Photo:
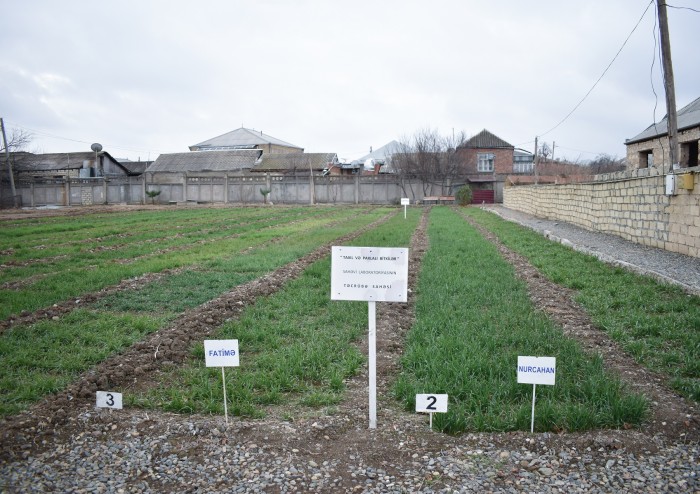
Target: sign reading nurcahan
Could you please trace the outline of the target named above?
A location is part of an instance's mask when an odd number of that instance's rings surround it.
[[[550,385],[555,385],[556,367],[556,357],[551,357],[518,356],[517,369],[517,382],[520,383]]]
[[[408,268],[408,248],[389,248],[332,246],[331,284],[331,300],[341,300],[387,302],[407,302]]]

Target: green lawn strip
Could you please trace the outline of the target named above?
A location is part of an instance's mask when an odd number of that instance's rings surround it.
[[[202,224],[217,225],[234,225],[271,217],[269,208],[227,208],[225,209],[199,209],[122,212],[105,215],[89,215],[78,217],[61,217],[48,224],[44,222],[35,222],[31,220],[13,227],[4,223],[0,235],[0,251],[10,247],[21,248],[31,248],[44,245],[47,240],[58,239],[62,244],[100,238],[107,240],[124,232],[166,232],[181,229],[187,231],[193,227],[196,231]],[[275,215],[309,214],[301,208],[275,208]]]
[[[345,217],[343,221],[331,226],[322,224],[303,230],[298,230],[292,235],[287,236],[284,241],[247,249],[242,252],[231,252],[197,266],[182,273],[166,277],[139,290],[122,291],[99,301],[95,306],[119,311],[152,311],[169,310],[180,312],[214,298],[236,286],[262,276],[284,265],[309,253],[320,245],[353,231],[377,219],[390,210],[380,209],[364,215],[353,214]]]
[[[354,218],[349,224],[361,224],[370,222],[389,210],[379,208],[364,215],[356,209],[335,209],[334,213],[321,218],[313,217],[306,221],[293,224],[285,224],[250,232],[246,235],[216,242],[192,245],[189,249],[163,253],[137,260],[127,264],[121,264],[105,261],[99,262],[84,269],[70,268],[58,273],[42,278],[37,282],[17,290],[0,289],[0,320],[22,310],[34,310],[87,292],[91,292],[116,283],[124,279],[137,276],[150,272],[159,272],[165,269],[191,265],[221,258],[239,252],[244,248],[264,243],[277,238],[294,237],[300,229],[325,226],[339,220]]]
[[[167,316],[144,317],[127,314],[105,314],[81,309],[72,312],[59,321],[47,320],[31,326],[18,326],[6,330],[0,338],[0,416],[15,414],[45,396],[63,389],[80,374],[107,357],[117,353],[162,326]]]
[[[636,274],[621,268],[606,265],[594,257],[551,242],[534,231],[503,220],[495,215],[475,208],[468,208],[468,213],[481,224],[496,234],[505,245],[524,256],[552,281],[578,291],[575,298],[588,312],[596,325],[603,329],[642,365],[669,376],[672,389],[687,397],[700,402],[700,297],[688,295],[681,288],[658,282],[650,277]]]
[[[213,339],[238,339],[241,365],[227,370],[227,392],[230,414],[256,417],[264,416],[265,406],[278,404],[313,407],[331,407],[341,399],[344,380],[356,373],[365,359],[353,343],[363,336],[367,327],[367,304],[363,302],[330,301],[330,259],[326,258],[313,264],[298,278],[287,283],[283,289],[247,308],[239,318],[222,326]],[[129,404],[184,413],[208,413],[223,414],[223,394],[220,369],[204,367],[203,343],[197,343],[193,350],[193,358],[185,365],[166,378],[165,382],[145,394],[127,397]],[[407,247],[420,215],[419,210],[413,210],[406,221],[400,215],[355,239],[352,244],[367,246]]]
[[[63,266],[84,267],[99,261],[126,259],[147,255],[160,250],[181,246],[189,246],[201,241],[211,242],[264,229],[286,224],[290,221],[321,216],[319,212],[310,208],[308,213],[302,215],[276,214],[254,219],[256,221],[240,222],[230,219],[222,225],[221,222],[211,222],[208,216],[203,216],[198,223],[190,222],[186,229],[180,223],[163,226],[154,218],[151,224],[144,223],[140,229],[125,227],[109,238],[93,237],[89,239],[94,241],[79,244],[71,243],[66,244],[60,236],[42,238],[41,250],[27,246],[13,251],[11,256],[6,256],[3,262],[15,262],[32,261],[33,265],[7,268],[0,274],[0,283],[29,275],[61,270]]]
[[[556,386],[538,386],[535,429],[539,431],[581,430],[639,424],[645,416],[648,405],[643,397],[627,392],[618,379],[605,373],[600,358],[584,353],[576,342],[563,336],[561,330],[532,306],[524,283],[516,278],[512,266],[502,259],[495,248],[454,212],[446,208],[433,208],[429,228],[430,248],[424,258],[418,286],[415,323],[408,335],[402,366],[403,370],[395,386],[396,396],[404,402],[407,410],[414,410],[415,395],[419,393],[449,394],[448,413],[434,415],[434,427],[445,432],[530,430],[532,385],[517,384],[516,369],[518,356],[549,356],[557,358]]]

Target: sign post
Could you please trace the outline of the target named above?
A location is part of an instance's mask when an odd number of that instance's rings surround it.
[[[556,357],[544,357],[518,356],[517,371],[517,382],[522,383],[533,384],[533,391],[531,417],[531,433],[534,433],[534,420],[536,393],[536,384],[549,385],[555,385],[556,367]]]
[[[376,403],[376,302],[407,302],[408,268],[408,248],[359,247],[332,246],[331,280],[331,300],[368,301],[368,307],[369,425],[369,429],[377,429]]]
[[[433,413],[446,413],[448,404],[448,394],[416,394],[416,412],[429,413],[429,426],[432,431],[432,423]]]
[[[408,198],[401,198],[401,205],[405,206],[404,207],[404,219],[406,219],[407,215],[406,217],[407,205],[411,204],[410,203],[410,199]]]
[[[222,377],[225,418],[228,425],[228,415],[225,376],[225,367],[239,367],[239,361],[238,340],[204,340],[205,358],[205,365],[208,367],[221,367]]]

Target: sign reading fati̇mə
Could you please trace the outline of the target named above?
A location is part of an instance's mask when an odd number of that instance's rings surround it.
[[[555,385],[556,367],[556,357],[544,357],[518,356],[517,369],[517,382],[519,383],[549,385]]]
[[[204,340],[205,358],[205,365],[208,367],[235,367],[239,366],[238,340],[234,339],[230,340]]]
[[[331,282],[331,300],[343,300],[381,302],[407,302],[408,268],[408,248],[353,247],[339,246],[332,246]]]

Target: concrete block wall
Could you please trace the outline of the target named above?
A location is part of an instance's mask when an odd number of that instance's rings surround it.
[[[634,242],[700,258],[700,166],[677,171],[677,177],[688,173],[692,178],[692,190],[677,188],[677,195],[665,195],[665,177],[655,168],[641,169],[597,176],[596,181],[580,184],[511,186],[504,189],[504,206],[540,217],[572,223],[587,229],[616,235]]]

